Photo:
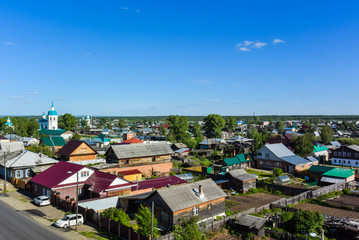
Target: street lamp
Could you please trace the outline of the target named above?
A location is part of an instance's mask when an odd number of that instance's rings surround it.
[[[77,231],[78,223],[78,184],[79,180],[78,171],[76,174],[77,178],[76,183],[76,229]],[[67,173],[72,174],[72,171],[68,171]]]

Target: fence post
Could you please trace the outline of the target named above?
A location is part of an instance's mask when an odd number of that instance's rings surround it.
[[[102,222],[101,219],[101,215],[98,211],[97,213],[98,219],[97,217],[98,221],[98,225],[101,229]]]
[[[88,217],[87,215],[88,213],[88,209],[86,206],[84,216],[84,221],[87,221]]]
[[[112,219],[108,218],[108,230],[110,233],[111,229],[111,220]]]
[[[128,240],[131,240],[131,228],[129,226],[128,231]]]
[[[118,236],[121,236],[121,224],[122,223],[118,222],[118,234],[117,232]]]

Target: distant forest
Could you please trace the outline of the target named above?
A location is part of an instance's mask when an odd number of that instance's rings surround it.
[[[260,116],[233,116],[239,121],[244,121],[248,122],[259,121],[278,121],[299,120],[308,120],[317,122],[322,121],[342,120],[355,121],[359,120],[359,115],[262,115]],[[92,116],[93,119],[105,118],[110,121],[116,119],[126,119],[130,121],[165,121],[169,116]],[[189,121],[200,121],[207,116],[186,116]],[[16,118],[25,118],[30,119],[34,118],[38,119],[42,116],[16,116]],[[221,116],[225,119],[230,116]],[[76,116],[77,118],[81,118],[83,116]]]

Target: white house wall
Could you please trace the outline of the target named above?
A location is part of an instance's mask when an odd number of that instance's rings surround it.
[[[89,168],[86,167],[84,168],[78,172],[79,176],[79,182],[82,182],[87,180],[94,172],[95,171]],[[69,174],[69,178],[68,178],[59,184],[60,185],[75,183],[77,182],[77,173],[72,173],[74,174]],[[81,172],[83,171],[89,171],[89,176],[83,177],[81,177]]]
[[[125,180],[120,178],[116,178],[110,185],[111,186],[113,186],[125,184],[129,183],[129,182]]]
[[[336,158],[332,158],[332,162],[331,160],[332,165],[343,166],[348,166],[359,167],[359,160],[357,159],[348,159]],[[345,163],[343,161],[344,159]]]

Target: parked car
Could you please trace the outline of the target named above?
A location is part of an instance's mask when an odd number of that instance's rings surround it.
[[[76,214],[69,214],[71,215],[67,215],[63,218],[55,222],[55,226],[57,227],[61,227],[66,228],[70,226],[75,226],[76,224]],[[80,225],[84,223],[84,219],[82,215],[83,214],[78,214],[78,225]]]
[[[51,205],[50,204],[50,199],[46,196],[39,196],[35,198],[34,199],[34,203],[39,206]]]

